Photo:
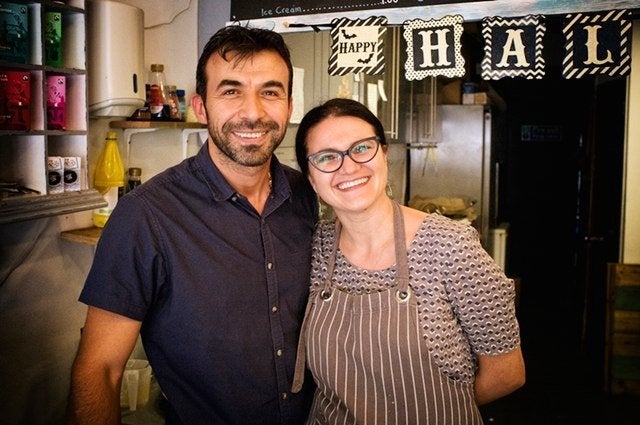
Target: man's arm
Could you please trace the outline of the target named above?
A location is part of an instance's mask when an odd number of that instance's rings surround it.
[[[488,403],[512,392],[524,385],[525,381],[525,366],[520,347],[506,354],[490,355],[482,355],[478,356],[478,373],[477,373],[474,387],[476,403],[479,405]]]
[[[137,321],[94,307],[89,307],[85,324],[83,330],[77,355],[73,365],[71,376],[71,385],[67,413],[68,424],[120,424],[120,384],[125,366],[138,338],[141,322]]]

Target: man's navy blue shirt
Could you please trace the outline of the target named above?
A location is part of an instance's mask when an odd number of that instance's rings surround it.
[[[261,215],[227,183],[212,161],[205,144],[198,154],[156,176],[120,199],[101,236],[94,261],[80,298],[84,303],[140,321],[142,341],[156,378],[172,409],[171,415],[185,424],[301,424],[305,421],[313,391],[312,385],[299,394],[290,394],[299,332],[308,296],[311,240],[317,213],[316,197],[304,175],[272,159],[273,190]]]

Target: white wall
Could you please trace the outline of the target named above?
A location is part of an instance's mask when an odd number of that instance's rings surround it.
[[[152,63],[161,63],[165,65],[164,71],[168,84],[172,84],[185,89],[188,96],[195,91],[195,71],[199,53],[197,39],[198,0],[179,0],[163,1],[161,6],[157,0],[116,0],[137,7],[144,11],[144,40],[145,44],[144,55],[145,70],[149,70]]]
[[[628,89],[627,131],[625,157],[623,205],[622,211],[623,215],[622,220],[623,225],[622,234],[623,238],[622,247],[622,262],[640,264],[640,139],[640,91],[640,21],[635,21],[633,29],[632,52],[632,69]]]

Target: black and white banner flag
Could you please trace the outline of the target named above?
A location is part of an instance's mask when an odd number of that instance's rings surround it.
[[[363,20],[359,19],[353,20],[342,18],[333,20],[331,32],[332,42],[332,49],[328,66],[329,75],[338,76],[350,73],[364,73],[372,75],[381,74],[384,70],[385,59],[383,50],[384,46],[383,40],[386,31],[387,17],[371,17]]]
[[[565,57],[563,61],[563,78],[580,78],[586,75],[604,74],[610,76],[625,76],[629,74],[631,69],[630,46],[629,40],[631,27],[628,10],[617,10],[607,12],[584,14],[580,13],[567,15],[563,29],[566,38],[565,49]]]
[[[486,80],[493,79],[499,79],[503,77],[523,77],[529,79],[540,79],[544,76],[543,39],[546,28],[539,15],[531,15],[516,19],[505,19],[501,17],[487,17],[482,20],[482,33],[485,43],[484,47],[485,55],[482,61],[481,68],[482,78]]]
[[[405,64],[405,76],[407,80],[421,80],[429,76],[459,77],[464,75],[465,71],[464,66],[465,62],[461,52],[461,43],[460,39],[463,31],[463,17],[459,15],[446,16],[438,20],[430,20],[426,21],[418,19],[405,22],[403,26],[403,35],[407,44],[406,50],[408,58]]]

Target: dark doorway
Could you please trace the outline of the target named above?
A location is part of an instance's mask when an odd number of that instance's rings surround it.
[[[510,223],[508,273],[520,280],[520,313],[525,348],[546,350],[553,346],[573,355],[582,354],[591,360],[592,385],[601,386],[603,341],[606,274],[606,263],[618,259],[619,225],[624,130],[625,79],[601,83],[592,78],[573,80],[551,78],[539,81],[505,80],[493,84],[508,104],[507,119],[508,132],[506,192],[501,219]]]
[[[508,107],[506,114],[507,135],[505,191],[498,219],[510,223],[506,272],[520,283],[518,313],[522,334],[522,345],[527,365],[527,383],[522,390],[492,406],[485,408],[486,416],[507,415],[509,419],[496,422],[513,424],[546,423],[630,423],[609,421],[616,413],[603,391],[606,293],[606,263],[618,261],[626,97],[626,78],[609,79],[592,77],[573,80],[564,79],[552,60],[543,80],[507,79],[491,82],[491,86],[503,97]]]
[[[591,130],[583,151],[580,174],[579,206],[577,213],[576,277],[578,282],[583,284],[577,289],[582,290],[581,315],[581,348],[587,355],[587,361],[592,372],[592,379],[601,387],[603,383],[604,348],[602,344],[605,335],[606,293],[606,262],[619,262],[621,204],[622,200],[623,156],[626,80],[622,79],[600,80],[595,89]]]

